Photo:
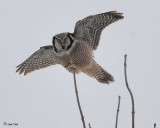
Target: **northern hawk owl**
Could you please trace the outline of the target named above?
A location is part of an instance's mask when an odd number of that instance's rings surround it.
[[[93,50],[96,50],[99,44],[101,33],[104,28],[112,23],[121,19],[123,19],[123,17],[122,13],[119,13],[115,11],[111,11],[109,12],[93,15],[91,15],[83,19],[78,21],[75,26],[74,32],[72,33],[67,32],[63,33],[57,34],[53,36],[52,45],[51,45],[40,47],[40,49],[34,53],[27,59],[24,62],[17,66],[17,71],[15,71],[21,73],[20,74],[24,72],[24,75],[33,71],[53,65],[58,64],[62,65],[65,68],[70,72],[72,72],[72,68],[75,68],[75,72],[77,73],[82,72],[94,78],[101,83],[104,83],[109,84],[109,83],[114,81],[114,79],[112,75],[105,70],[98,64],[95,62],[93,54]]]

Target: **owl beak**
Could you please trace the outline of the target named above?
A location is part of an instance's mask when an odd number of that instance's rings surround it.
[[[64,42],[62,42],[62,45],[64,45]]]

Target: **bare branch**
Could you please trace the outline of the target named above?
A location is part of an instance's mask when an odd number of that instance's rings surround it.
[[[116,117],[116,121],[115,128],[117,128],[118,122],[118,116],[120,109],[119,111],[120,105],[120,101],[121,97],[119,95],[118,100],[119,98],[118,103],[117,112]]]
[[[132,128],[134,128],[135,124],[134,120],[135,118],[134,119],[135,115],[134,102],[134,98],[132,93],[129,87],[127,77],[127,70],[126,72],[127,68],[127,64],[126,63],[127,59],[127,55],[125,55],[124,58],[125,58],[124,65],[124,70],[125,80],[126,86],[128,90],[131,97],[132,105]]]
[[[74,83],[75,87],[75,92],[76,96],[79,109],[80,113],[83,126],[83,128],[86,128],[85,122],[83,114],[80,103],[79,98],[77,86],[76,82],[75,69],[76,68],[72,68],[73,70]]]
[[[154,128],[156,128],[156,123],[154,123]]]

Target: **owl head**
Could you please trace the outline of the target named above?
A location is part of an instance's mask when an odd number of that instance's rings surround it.
[[[61,34],[57,34],[53,37],[53,41],[52,41],[54,49],[55,52],[61,54],[59,53],[64,53],[70,49],[71,48],[74,41],[74,39],[73,34],[69,33],[59,33]]]

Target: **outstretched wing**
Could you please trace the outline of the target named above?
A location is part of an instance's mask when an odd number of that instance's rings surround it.
[[[39,49],[39,50],[34,53],[27,59],[21,64],[16,67],[19,68],[15,71],[20,73],[18,74],[22,74],[24,71],[24,75],[26,75],[26,74],[39,69],[47,67],[53,65],[57,64],[57,63],[54,57],[53,46],[49,45],[48,46],[44,46]]]
[[[119,13],[115,11],[111,11],[109,12],[103,13],[95,15],[92,15],[85,18],[77,22],[75,26],[74,35],[75,37],[80,38],[88,42],[90,46],[91,46],[93,50],[97,50],[96,49],[99,43],[101,33],[104,28],[114,22],[120,19],[123,19],[122,13]]]

